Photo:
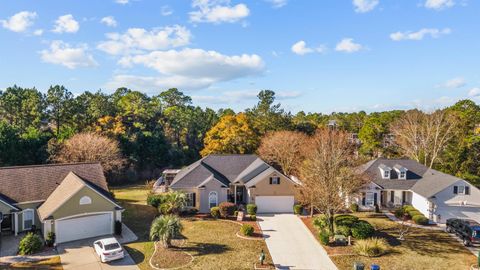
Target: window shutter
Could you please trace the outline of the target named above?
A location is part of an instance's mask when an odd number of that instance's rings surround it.
[[[458,186],[454,186],[453,188],[453,192],[454,194],[458,194]]]
[[[366,196],[366,194],[364,193],[362,193],[362,205],[365,206]]]
[[[192,205],[194,207],[196,207],[196,193],[192,193],[192,202],[193,200]]]
[[[465,195],[470,195],[470,187],[469,186],[465,186]]]
[[[272,178],[270,176],[269,180],[269,184],[272,185]]]
[[[278,177],[278,185],[280,185],[280,177]]]

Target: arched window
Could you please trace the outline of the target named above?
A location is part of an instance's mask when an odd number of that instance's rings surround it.
[[[209,208],[210,208],[214,207],[218,205],[218,195],[216,191],[211,191],[209,194]]]
[[[91,198],[87,196],[83,196],[83,198],[82,196],[79,202],[80,205],[84,205],[91,204],[92,202]]]

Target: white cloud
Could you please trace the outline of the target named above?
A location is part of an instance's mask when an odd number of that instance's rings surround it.
[[[466,85],[466,82],[464,78],[460,77],[458,77],[448,80],[444,83],[437,86],[437,87],[454,89],[459,88],[460,88]]]
[[[363,47],[361,44],[357,43],[356,44],[352,38],[344,38],[336,45],[335,50],[341,52],[351,53],[359,51],[363,49]]]
[[[379,0],[353,0],[353,2],[352,2],[355,8],[355,12],[360,13],[365,13],[371,11],[379,4]]]
[[[280,8],[286,5],[288,1],[289,0],[265,0],[270,3],[271,3],[272,7],[275,8]]]
[[[164,16],[169,16],[173,14],[173,9],[172,9],[167,5],[165,5],[161,7],[161,15]]]
[[[455,5],[455,1],[453,0],[427,0],[425,3],[425,7],[430,9],[439,10],[440,10],[452,7]]]
[[[53,32],[58,33],[74,33],[78,31],[80,27],[78,22],[74,19],[73,15],[69,14],[68,14],[61,16],[55,21],[55,25],[53,31]]]
[[[133,53],[137,53],[143,50],[163,50],[190,44],[191,34],[187,28],[177,25],[160,28],[155,28],[149,31],[142,28],[130,28],[124,34],[114,33],[110,33],[106,35],[108,40],[100,43],[97,48],[107,53],[114,55]]]
[[[292,52],[299,55],[304,55],[310,53],[317,52],[322,53],[326,51],[326,47],[323,45],[322,45],[317,48],[313,48],[307,47],[306,42],[302,40],[300,40],[291,47]]]
[[[100,22],[110,27],[115,27],[117,26],[117,22],[113,16],[105,16],[107,17],[103,17]]]
[[[152,76],[148,77],[131,75],[117,75],[108,84],[111,88],[121,85],[129,87],[133,85],[140,86],[162,88],[175,86],[180,88],[193,89],[206,88],[217,82],[228,81],[244,77],[253,76],[263,73],[265,64],[259,55],[246,55],[248,54],[230,56],[224,55],[214,51],[207,51],[200,49],[193,49],[187,48],[182,50],[156,51],[141,55],[125,56],[119,60],[119,64],[124,67],[131,67],[135,65],[141,65],[155,70],[159,72],[159,76]]]
[[[42,29],[38,29],[36,30],[32,33],[36,36],[41,36],[43,34],[44,30]]]
[[[129,3],[129,0],[115,0],[115,3],[119,4],[124,5]]]
[[[397,32],[390,34],[390,38],[395,41],[410,40],[423,40],[424,37],[429,36],[433,38],[438,38],[442,36],[443,35],[447,35],[451,33],[452,32],[450,28],[439,29],[433,28],[423,28],[418,31],[414,32],[410,31],[404,32]]]
[[[479,87],[475,87],[475,88],[470,89],[468,93],[468,96],[473,97],[480,97],[480,89]]]
[[[87,53],[88,47],[85,45],[81,45],[74,47],[62,41],[56,40],[51,43],[49,50],[43,50],[40,52],[41,58],[44,62],[55,64],[62,65],[70,69],[74,69],[78,67],[90,67],[99,65],[94,59],[92,55]]]
[[[225,104],[225,103],[229,104],[238,103],[247,100],[257,100],[258,90],[246,90],[242,91],[228,91],[224,92],[220,95],[193,95],[192,98],[194,101],[203,103],[212,104]],[[301,96],[301,93],[297,91],[278,91],[274,94],[278,100],[292,99]]]
[[[216,23],[216,24],[224,22],[233,23],[245,18],[249,15],[250,11],[246,5],[242,3],[238,4],[234,6],[230,5],[230,0],[192,0],[192,7],[198,9],[189,13],[191,22],[201,22]]]
[[[14,32],[25,32],[34,22],[34,20],[37,16],[36,12],[22,11],[17,13],[5,20],[0,20],[0,22],[4,28]]]

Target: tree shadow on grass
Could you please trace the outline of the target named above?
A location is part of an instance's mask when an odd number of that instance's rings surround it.
[[[129,247],[127,246],[123,246],[123,247],[128,253],[134,261],[134,262],[138,264],[139,263],[145,260],[145,257],[144,253],[134,248]]]
[[[222,244],[204,243],[190,242],[190,246],[186,247],[182,247],[181,250],[184,251],[194,253],[191,255],[198,256],[208,255],[215,254],[221,254],[231,250],[227,245]]]

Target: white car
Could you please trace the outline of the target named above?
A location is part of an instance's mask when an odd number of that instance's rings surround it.
[[[124,252],[121,246],[117,240],[113,237],[109,238],[106,238],[98,240],[93,243],[95,251],[100,258],[101,262],[105,263],[111,261],[124,258]]]

